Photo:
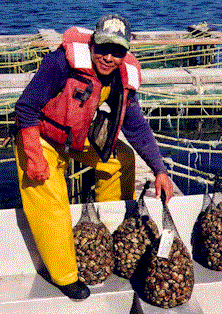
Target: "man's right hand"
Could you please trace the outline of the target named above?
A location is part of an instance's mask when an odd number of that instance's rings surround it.
[[[30,127],[21,129],[21,133],[23,144],[24,151],[27,157],[27,176],[32,180],[36,179],[36,180],[44,182],[46,180],[50,177],[49,167],[48,163],[43,154],[43,150],[40,141],[40,134],[38,125],[33,127]]]

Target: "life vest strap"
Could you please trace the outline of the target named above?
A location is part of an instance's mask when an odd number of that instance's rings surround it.
[[[65,126],[55,121],[48,117],[42,112],[40,114],[40,120],[44,120],[51,124],[57,128],[58,128],[64,131],[68,135],[65,142],[65,151],[67,154],[69,150],[72,145],[73,141],[73,135],[70,126]]]
[[[75,89],[72,96],[74,98],[72,99],[76,99],[80,101],[81,101],[80,107],[82,107],[83,106],[85,101],[91,96],[93,88],[93,85],[90,79],[87,78],[76,73],[77,72],[71,71],[73,72],[69,73],[69,78],[73,78],[83,83],[87,84],[87,86],[85,90],[83,90],[79,88],[75,88]]]

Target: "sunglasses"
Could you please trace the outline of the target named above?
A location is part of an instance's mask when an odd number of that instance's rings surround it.
[[[114,57],[118,58],[122,58],[125,57],[126,53],[127,53],[127,49],[120,45],[116,44],[104,43],[106,44],[96,44],[94,50],[96,54],[106,55],[110,54]]]

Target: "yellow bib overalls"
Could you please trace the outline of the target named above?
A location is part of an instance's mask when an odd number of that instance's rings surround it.
[[[40,139],[43,149],[44,156],[48,162],[50,170],[50,178],[42,184],[35,180],[30,180],[26,174],[26,164],[27,158],[23,150],[20,136],[17,136],[15,148],[16,159],[19,183],[24,210],[27,218],[40,254],[53,282],[59,285],[68,285],[78,280],[78,271],[76,261],[72,230],[72,225],[66,181],[64,175],[69,163],[69,159],[73,158],[87,166],[92,166],[95,170],[95,193],[97,202],[112,201],[135,199],[135,162],[133,150],[123,142],[119,140],[116,141],[117,156],[111,156],[107,163],[103,163],[87,139],[83,152],[76,152],[64,153],[64,145],[56,145],[56,147],[43,139]],[[104,87],[101,92],[100,105],[107,99],[110,91],[110,87]]]

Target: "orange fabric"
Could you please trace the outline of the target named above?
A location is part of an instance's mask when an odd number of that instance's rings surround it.
[[[45,158],[43,154],[43,150],[41,145],[40,142],[40,133],[39,128],[40,127],[36,126],[34,127],[24,128],[20,131],[21,133],[23,144],[24,151],[27,157],[27,174],[30,179],[35,179],[39,181],[44,181],[48,179],[50,174],[49,173],[49,168],[48,163]]]

